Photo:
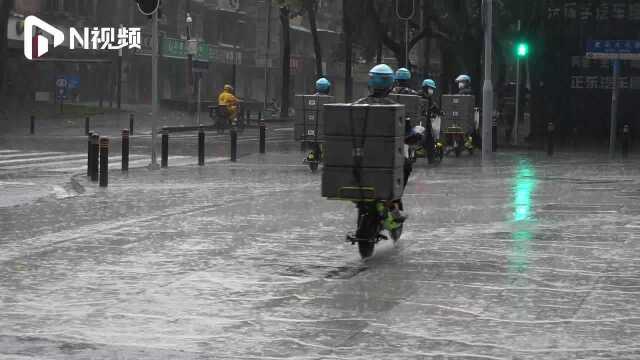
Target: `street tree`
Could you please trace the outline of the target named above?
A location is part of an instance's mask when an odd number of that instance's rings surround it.
[[[9,54],[8,53],[8,35],[7,31],[10,12],[14,6],[14,0],[0,0],[0,97],[5,96],[7,88],[6,83],[6,71]]]
[[[312,35],[315,55],[316,75],[317,79],[325,75],[323,73],[322,60],[322,49],[317,29],[317,20],[318,0],[303,0],[303,6],[307,16],[311,33]]]

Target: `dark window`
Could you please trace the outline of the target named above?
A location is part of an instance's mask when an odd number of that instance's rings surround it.
[[[52,11],[56,11],[60,10],[61,1],[59,0],[47,0],[46,5],[46,10]]]
[[[70,12],[75,13],[77,9],[77,4],[76,0],[65,0],[63,4],[64,6],[64,10]]]

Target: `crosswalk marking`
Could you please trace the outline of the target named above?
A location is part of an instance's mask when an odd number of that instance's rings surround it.
[[[84,157],[86,160],[87,154],[73,154],[71,155],[65,155],[47,156],[27,157],[15,159],[5,160],[0,160],[0,168],[4,165],[19,164],[26,164],[36,162],[40,162],[44,161],[51,162],[58,160],[68,160],[76,158],[80,158]]]
[[[46,166],[66,166],[74,164],[86,164],[87,160],[87,154],[81,155],[75,155],[76,160],[70,160],[50,162],[45,163]],[[42,160],[34,159],[29,163],[25,164],[8,166],[4,166],[0,165],[0,169],[13,170],[25,169],[33,167],[40,164],[37,164]],[[121,156],[110,156],[109,159],[110,162],[117,161],[121,161]],[[130,159],[142,158],[147,157],[142,155],[130,155]]]
[[[67,172],[77,172],[86,170],[87,162],[87,153],[38,152],[22,152],[18,150],[11,150],[5,149],[0,151],[0,156],[3,154],[12,154],[13,158],[0,158],[0,171],[41,171],[62,173]],[[168,156],[168,163],[169,167],[192,165],[197,165],[197,157],[193,156]],[[129,169],[145,167],[149,165],[150,160],[148,155],[135,154],[131,154],[129,158]],[[109,169],[119,169],[121,165],[122,156],[109,156]],[[206,163],[218,162],[228,160],[228,157],[211,157],[205,159]]]
[[[0,154],[0,160],[3,159],[7,160],[10,159],[14,159],[27,157],[38,156],[46,156],[64,154],[61,152],[37,152],[23,153],[19,153],[17,151],[7,154]]]

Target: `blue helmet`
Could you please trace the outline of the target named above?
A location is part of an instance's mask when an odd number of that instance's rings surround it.
[[[430,79],[425,79],[422,83],[422,87],[425,88],[431,88],[435,90],[437,89],[436,84],[434,80]]]
[[[369,72],[368,86],[375,90],[381,90],[392,89],[394,82],[394,74],[392,69],[388,65],[384,64],[380,64],[373,67]]]
[[[329,80],[323,77],[319,79],[318,79],[315,84],[316,91],[323,93],[328,93],[331,87],[331,84]]]
[[[471,80],[470,76],[469,76],[465,74],[458,76],[455,80],[456,84],[457,83],[465,81],[470,83],[471,81]]]
[[[396,76],[396,80],[403,80],[407,81],[411,79],[411,72],[407,69],[405,68],[401,68],[397,70],[395,76]]]

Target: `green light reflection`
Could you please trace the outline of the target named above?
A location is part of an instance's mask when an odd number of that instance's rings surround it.
[[[533,202],[532,197],[537,185],[536,175],[533,166],[526,160],[521,160],[518,164],[512,189],[513,193],[513,221],[516,228],[512,233],[512,250],[509,259],[509,273],[521,273],[527,270],[528,266],[528,257],[530,246],[530,242],[533,238],[533,234],[530,229],[532,224],[535,220],[532,208]]]

